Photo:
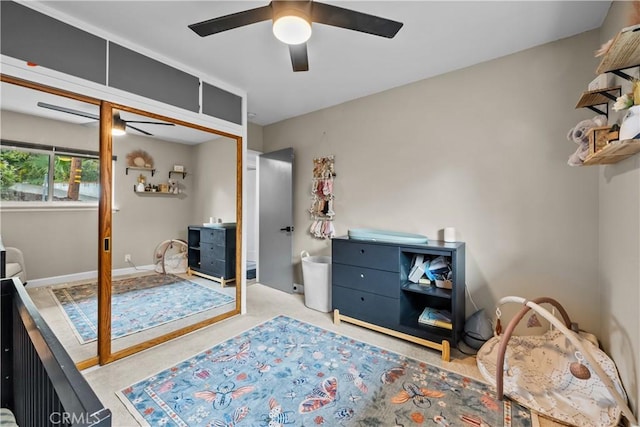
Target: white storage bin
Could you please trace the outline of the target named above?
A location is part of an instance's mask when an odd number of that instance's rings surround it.
[[[305,304],[309,308],[323,312],[330,312],[332,309],[331,292],[331,256],[310,256],[307,251],[302,251],[301,256],[302,264]]]

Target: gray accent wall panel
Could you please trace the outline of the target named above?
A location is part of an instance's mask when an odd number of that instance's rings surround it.
[[[199,78],[114,43],[109,42],[109,86],[199,113]]]
[[[22,5],[8,1],[0,1],[0,50],[2,54],[18,59],[29,61],[44,67],[102,84],[106,84],[106,52],[107,44],[106,40],[55,19]]]
[[[229,121],[237,124],[242,125],[242,97],[226,91],[212,85],[203,82],[202,104],[202,113]]]

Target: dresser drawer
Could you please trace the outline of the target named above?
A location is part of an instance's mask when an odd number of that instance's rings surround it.
[[[220,277],[226,279],[231,279],[235,277],[235,260],[231,261],[231,260],[228,261],[216,259],[208,257],[201,258],[200,268],[204,273],[209,274],[215,277]]]
[[[226,237],[226,229],[221,228],[217,229],[213,228],[202,228],[200,231],[200,241],[205,243],[209,243],[219,245],[224,245]]]
[[[368,268],[334,263],[332,266],[332,278],[333,284],[347,288],[364,291],[393,298],[399,298],[399,273],[372,269]]]
[[[361,291],[337,286],[332,286],[332,301],[333,309],[339,310],[341,314],[385,327],[394,328],[397,324],[399,320],[399,299],[396,299]]]
[[[216,276],[223,276],[224,274],[226,263],[224,260],[220,260],[209,256],[201,256],[200,267],[201,269],[206,271],[209,274]]]
[[[362,243],[358,241],[342,240],[336,239],[332,241],[332,256],[333,262],[337,263],[397,272],[399,271],[399,249],[398,247],[375,244]]]
[[[204,255],[223,260],[227,260],[227,252],[231,253],[232,249],[224,246],[207,243],[202,242],[200,247],[201,253]]]

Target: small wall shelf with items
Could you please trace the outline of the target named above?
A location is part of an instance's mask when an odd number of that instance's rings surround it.
[[[143,191],[139,191],[137,190],[135,184],[133,187],[134,194],[135,193],[139,195],[162,196],[178,196],[178,194],[172,193],[168,191],[147,190]]]
[[[129,170],[137,170],[150,172],[152,177],[154,176],[156,169],[154,168],[138,167],[134,167],[130,166],[125,168],[125,174],[128,175]]]
[[[153,184],[147,181],[147,177],[143,174],[140,174],[137,179],[138,183],[133,186],[134,193],[141,195],[160,195],[177,196],[183,192],[176,180],[171,178],[170,175],[168,181],[163,183]],[[146,170],[151,172],[151,169],[140,168],[136,167],[131,167],[127,169]]]
[[[628,127],[631,111],[629,111],[618,132],[614,126],[606,127],[599,127],[589,130],[589,152],[581,165],[592,165],[613,164],[632,156],[640,151],[640,139],[638,139],[637,132],[627,132],[630,128]],[[625,70],[640,66],[640,25],[635,25],[622,29],[614,38],[604,45],[602,59],[596,71],[598,76],[597,80],[609,73],[633,83],[637,78]],[[622,86],[610,86],[606,84],[599,84],[606,87],[584,92],[575,108],[588,108],[597,113],[608,117],[610,100],[614,102],[621,100]],[[631,95],[632,103],[621,107],[616,104],[613,108],[618,110],[626,108],[632,109],[638,107],[638,98],[640,98],[640,87],[638,83],[634,83]],[[604,105],[604,111],[596,106]],[[602,81],[606,82],[608,78],[603,78]],[[623,99],[630,94],[622,96]],[[637,116],[631,119],[636,120]]]
[[[172,170],[168,172],[168,177],[171,178],[172,174],[174,174],[181,175],[184,180],[188,172],[180,171],[176,171]]]
[[[621,93],[621,86],[615,86],[602,89],[598,89],[584,92],[578,102],[575,108],[588,108],[598,114],[602,114],[608,117],[608,105],[609,101],[615,101]],[[601,105],[605,105],[605,112],[596,107]]]
[[[613,40],[603,57],[600,64],[596,70],[596,74],[600,74],[610,72],[628,80],[632,80],[634,78],[621,70],[637,67],[640,63],[640,25],[636,25],[629,27],[623,28]]]
[[[640,152],[640,139],[632,139],[634,140],[612,141],[603,148],[586,158],[583,165],[613,164],[625,159],[639,152]]]

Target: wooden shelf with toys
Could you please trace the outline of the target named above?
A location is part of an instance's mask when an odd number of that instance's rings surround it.
[[[588,108],[597,113],[598,114],[603,114],[608,116],[608,105],[609,101],[615,101],[621,94],[621,86],[614,86],[601,89],[592,90],[583,92],[583,93],[575,108]],[[595,107],[601,105],[605,105],[605,112]]]
[[[638,66],[640,63],[640,24],[622,29],[612,41],[602,59],[600,64],[596,70],[596,74],[600,74],[610,72],[617,74],[626,79],[630,81],[631,77],[628,74],[619,72],[622,70]]]
[[[608,117],[610,101],[615,101],[614,110],[630,109],[621,125],[605,126],[594,125],[588,129],[588,151],[581,164],[586,166],[595,165],[614,164],[640,152],[640,142],[635,121],[638,121],[638,100],[640,96],[640,84],[637,80],[628,70],[635,67],[640,67],[640,25],[634,25],[622,29],[617,35],[600,49],[602,59],[596,71],[600,83],[598,88],[584,92],[575,108],[588,108],[597,113]],[[631,92],[621,96],[623,86],[612,86],[607,82],[606,73],[610,73],[625,80],[631,82]],[[569,164],[576,164],[575,159],[577,152],[570,158]],[[570,136],[575,133],[576,127],[570,132]],[[596,107],[604,104],[604,110]]]
[[[640,152],[640,139],[630,139],[632,140],[614,141],[610,141],[608,144],[598,151],[586,157],[582,165],[592,165],[613,164],[625,159],[639,152]]]

